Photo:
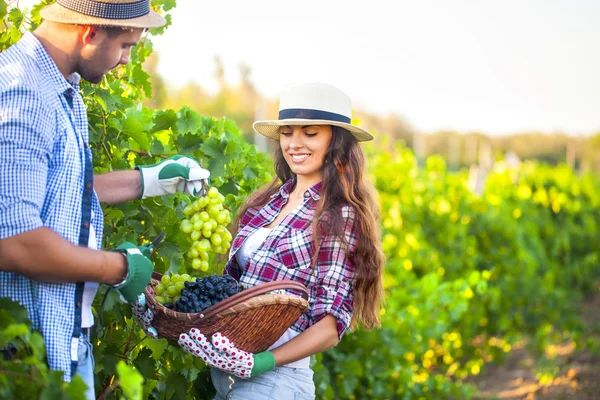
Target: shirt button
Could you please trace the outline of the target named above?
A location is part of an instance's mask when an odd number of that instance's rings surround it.
[[[87,229],[88,227],[89,229],[89,222],[84,222],[83,225],[83,227]]]
[[[84,143],[84,148],[88,148],[89,147],[88,143]]]
[[[81,308],[81,302],[78,301],[76,304],[77,309],[78,308]]]
[[[87,185],[86,183],[86,187],[89,191],[89,189],[92,189],[92,184],[88,183]]]
[[[307,198],[311,195],[307,192],[304,193],[304,198]]]

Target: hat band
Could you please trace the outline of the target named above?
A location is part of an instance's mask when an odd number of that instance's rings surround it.
[[[348,123],[352,122],[350,118],[340,114],[320,110],[308,109],[285,109],[279,111],[279,120],[292,119],[306,119],[323,120],[327,120],[345,123]]]
[[[149,0],[144,0],[128,3],[111,3],[92,0],[57,0],[57,3],[70,10],[89,16],[105,19],[131,19],[143,16],[150,12],[150,4]]]

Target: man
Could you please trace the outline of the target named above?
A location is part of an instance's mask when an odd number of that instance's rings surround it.
[[[153,166],[143,167],[138,171],[121,171],[94,176],[89,145],[87,115],[79,90],[79,77],[97,84],[112,68],[128,63],[131,48],[136,45],[145,29],[165,25],[165,19],[150,9],[149,0],[59,0],[42,11],[43,22],[33,33],[27,32],[18,43],[0,54],[0,297],[10,297],[26,307],[34,327],[44,335],[49,367],[65,372],[64,379],[69,382],[75,373],[81,375],[88,386],[88,397],[94,398],[93,369],[89,329],[94,324],[91,306],[99,283],[115,286],[124,298],[132,304],[148,283],[154,266],[135,246],[123,246],[120,252],[99,251],[102,236],[103,216],[99,201],[113,204],[133,199],[184,191],[195,194],[210,174],[188,157],[175,157]]]

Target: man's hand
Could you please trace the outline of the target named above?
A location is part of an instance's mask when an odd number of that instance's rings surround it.
[[[114,286],[128,303],[132,303],[136,301],[141,293],[142,294],[145,288],[150,282],[153,270],[153,264],[134,244],[126,242],[115,248],[115,251],[121,251],[126,258],[128,266],[127,276],[123,282]]]
[[[236,348],[234,344],[228,339],[219,333],[214,333],[210,342],[198,329],[192,328],[188,334],[181,334],[178,343],[183,349],[194,356],[202,359],[210,366],[245,379],[273,370],[276,366],[275,359],[272,353],[268,351],[255,354],[250,353]]]
[[[200,167],[199,163],[190,157],[177,155],[161,162],[157,164],[138,167],[142,178],[142,199],[149,197],[158,196],[180,192],[186,192],[195,196],[202,191],[202,182],[209,178],[210,172]]]

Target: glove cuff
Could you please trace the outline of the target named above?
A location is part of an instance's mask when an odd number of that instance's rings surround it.
[[[151,275],[153,270],[153,266],[149,259],[142,255],[139,249],[134,248],[125,250],[124,253],[127,257],[128,269],[128,273],[126,279],[117,288],[127,302],[132,303],[136,301],[138,296],[141,294],[151,279]]]
[[[275,359],[273,355],[270,351],[265,351],[260,353],[254,354],[254,364],[251,373],[251,377],[253,377],[272,370],[275,368],[276,364]]]

